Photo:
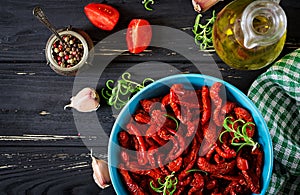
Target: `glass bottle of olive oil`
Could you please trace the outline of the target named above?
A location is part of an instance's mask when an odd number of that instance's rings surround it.
[[[225,63],[234,68],[244,70],[253,70],[262,68],[273,62],[279,55],[283,48],[285,42],[287,21],[285,13],[281,7],[276,3],[270,0],[235,0],[226,6],[218,14],[213,29],[213,41],[214,47],[218,55]]]

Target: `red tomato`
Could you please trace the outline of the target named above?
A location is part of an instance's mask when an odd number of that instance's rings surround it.
[[[119,14],[118,10],[109,5],[98,3],[90,3],[84,7],[84,11],[87,17],[93,25],[103,30],[108,30],[108,31],[113,29],[117,23],[119,19]]]
[[[145,50],[149,45],[151,41],[152,35],[152,29],[149,22],[147,20],[141,19],[132,19],[128,26],[126,37],[127,45],[129,52],[136,54],[141,52]]]

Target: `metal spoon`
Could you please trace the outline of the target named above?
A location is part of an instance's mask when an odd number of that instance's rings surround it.
[[[63,45],[64,43],[64,42],[62,38],[59,34],[54,26],[54,25],[51,24],[41,8],[38,6],[33,9],[33,14],[36,18],[40,20],[40,22],[44,24],[56,37],[60,40]]]

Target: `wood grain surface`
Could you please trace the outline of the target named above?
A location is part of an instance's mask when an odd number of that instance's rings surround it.
[[[83,11],[84,6],[93,1],[89,0],[82,1],[76,0],[36,0],[8,0],[1,2],[0,11],[0,151],[0,194],[26,194],[30,195],[43,194],[115,194],[112,187],[102,190],[93,182],[91,164],[90,151],[92,147],[96,157],[107,160],[107,140],[117,115],[102,99],[100,108],[96,113],[100,124],[105,132],[101,134],[92,124],[89,113],[82,115],[85,120],[80,123],[87,128],[79,131],[73,116],[80,114],[75,111],[62,109],[68,102],[73,93],[74,77],[61,76],[52,71],[46,63],[45,54],[45,46],[51,32],[42,25],[32,14],[32,9],[36,6],[41,6],[51,22],[58,28],[64,28],[70,25],[83,30],[88,33],[95,45],[111,34],[125,29],[132,18],[145,18],[152,24],[175,28],[192,35],[191,30],[197,13],[194,12],[190,0],[155,1],[154,11],[150,12],[145,10],[140,0],[123,0],[97,1],[112,5],[120,11],[121,17],[115,29],[111,32],[102,31],[94,27],[88,20]],[[99,80],[96,88],[99,93],[104,86],[107,79],[119,79],[121,74],[137,64],[150,61],[158,61],[174,68],[166,68],[164,72],[151,66],[139,71],[146,72],[151,72],[151,76],[155,79],[180,72],[189,73],[200,73],[190,61],[174,51],[162,48],[149,47],[146,51],[138,55],[133,55],[124,50],[105,69]],[[232,69],[222,62],[214,52],[210,53],[199,52],[199,54],[215,60],[224,80],[234,85],[246,93],[251,84],[259,75],[265,71],[268,67],[255,71],[240,71]],[[283,0],[281,4],[287,15],[288,19],[287,39],[285,47],[280,57],[300,47],[300,35],[298,31],[300,24],[300,1],[294,0]],[[95,55],[110,56],[117,54],[114,50],[95,51]],[[230,1],[226,0],[217,4],[213,9],[219,11]],[[203,14],[203,19],[211,17],[211,10]],[[208,63],[204,60],[202,64]]]

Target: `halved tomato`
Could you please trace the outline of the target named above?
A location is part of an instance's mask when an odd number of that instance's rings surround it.
[[[109,31],[113,29],[117,23],[119,19],[120,14],[119,14],[118,10],[113,7],[112,6],[100,3],[90,3],[84,7],[84,11],[87,17],[93,25],[103,30],[107,30]]]
[[[143,19],[132,19],[128,26],[126,37],[127,45],[129,52],[133,53],[135,54],[140,53],[146,49],[149,45],[151,41],[152,37],[152,29],[149,22],[147,20]]]

